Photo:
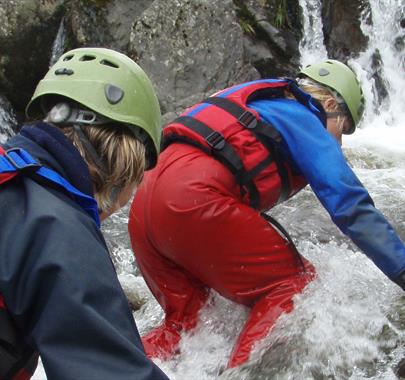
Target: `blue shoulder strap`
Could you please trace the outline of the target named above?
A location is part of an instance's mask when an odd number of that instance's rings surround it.
[[[0,155],[0,174],[7,173],[15,173],[34,174],[39,176],[52,184],[55,184],[63,189],[70,194],[79,205],[90,215],[100,229],[100,222],[97,202],[94,198],[81,192],[55,171],[42,166],[26,151],[20,148],[11,148]]]

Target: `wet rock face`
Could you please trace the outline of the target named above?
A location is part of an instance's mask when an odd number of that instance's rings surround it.
[[[108,47],[127,54],[139,62],[154,83],[160,99],[165,121],[169,120],[185,108],[217,90],[242,81],[263,77],[292,76],[298,71],[300,59],[299,42],[302,35],[301,9],[297,0],[70,0],[0,0],[0,94],[8,99],[22,120],[24,109],[38,82],[48,70],[54,42],[62,19],[65,30],[65,36],[60,53],[76,47],[91,46]],[[362,10],[362,0],[323,0],[323,18],[326,44],[330,57],[344,60],[360,51],[367,43],[360,29],[359,15]],[[399,36],[396,41],[396,45],[400,50],[404,40]]]
[[[129,50],[132,57],[140,63],[156,85],[163,113],[188,106],[218,89],[228,86],[236,82],[249,79],[257,78],[258,74],[250,64],[245,61],[242,41],[243,35],[241,28],[236,20],[235,9],[232,1],[226,0],[220,2],[195,0],[169,0],[154,2],[135,23],[132,30]]]
[[[326,48],[330,57],[339,60],[346,61],[350,56],[355,55],[367,47],[367,39],[362,32],[360,26],[360,16],[364,9],[364,1],[360,0],[324,0],[322,9],[323,27]]]
[[[53,42],[62,17],[64,1],[42,0],[43,1],[29,0],[22,1],[12,0],[0,0],[0,85],[1,91],[13,104],[18,109],[23,109],[30,98],[37,82],[47,70]]]
[[[288,0],[284,1],[274,0],[265,1],[247,0],[233,0],[237,7],[237,13],[241,27],[244,31],[244,48],[246,57],[259,72],[262,77],[287,76],[294,76],[298,69],[300,56],[298,48],[301,37],[301,11],[298,0]]]
[[[153,0],[139,0],[135,1],[121,0],[73,0],[71,4],[67,26],[69,30],[70,38],[70,45],[73,47],[92,46],[107,47],[121,52],[126,53],[128,46],[132,25],[153,2]]]

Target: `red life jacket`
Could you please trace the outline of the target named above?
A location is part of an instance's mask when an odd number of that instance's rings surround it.
[[[261,80],[231,87],[221,91],[188,109],[176,119],[164,128],[162,150],[174,142],[186,143],[197,147],[221,162],[233,173],[237,182],[240,186],[244,202],[259,210],[266,210],[290,197],[305,186],[307,182],[302,176],[296,173],[280,157],[279,148],[282,137],[273,126],[262,121],[256,111],[247,107],[247,102],[260,98],[268,99],[284,97],[284,91],[288,89],[294,93],[296,87],[295,81],[287,80]]]
[[[14,323],[8,311],[3,298],[0,293],[0,380],[29,380],[34,373],[37,366],[38,358],[38,354],[32,347],[25,343],[22,337]],[[18,174],[16,172],[12,173],[0,173],[0,184],[5,183],[13,178]],[[3,148],[0,145],[0,156],[4,156],[5,152]]]

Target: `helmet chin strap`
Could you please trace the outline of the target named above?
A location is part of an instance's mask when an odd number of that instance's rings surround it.
[[[102,160],[98,154],[89,140],[83,132],[79,124],[74,124],[73,127],[77,135],[91,157],[94,164],[104,173],[108,173],[108,171]],[[111,203],[112,204],[116,203],[121,190],[119,186],[113,186],[109,196]],[[100,212],[104,210],[99,210]]]
[[[104,173],[108,173],[108,171],[102,160],[96,151],[91,143],[85,135],[82,130],[79,124],[75,124],[74,123],[73,128],[75,132],[91,157],[94,164]]]

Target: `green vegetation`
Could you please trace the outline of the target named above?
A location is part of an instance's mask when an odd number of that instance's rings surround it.
[[[249,22],[249,20],[241,18],[240,20],[239,18],[239,23],[244,33],[249,34],[255,35],[255,30],[253,25]]]
[[[288,26],[287,4],[287,0],[277,0],[276,8],[277,7],[276,13],[274,19],[274,25],[278,28],[280,28]]]
[[[251,35],[255,35],[256,33],[257,23],[254,17],[249,11],[245,5],[243,0],[234,0],[234,2],[237,8],[236,9],[237,14],[239,21],[239,23],[244,33]],[[268,0],[258,0],[264,3]]]
[[[289,7],[288,0],[256,0],[258,5],[268,12],[268,21],[278,29],[287,28],[291,28],[291,23],[289,19],[289,13],[288,15]],[[255,17],[249,9],[244,0],[234,0],[234,4],[236,5],[237,13],[239,19],[239,23],[245,34],[256,35],[260,32],[260,26]]]

